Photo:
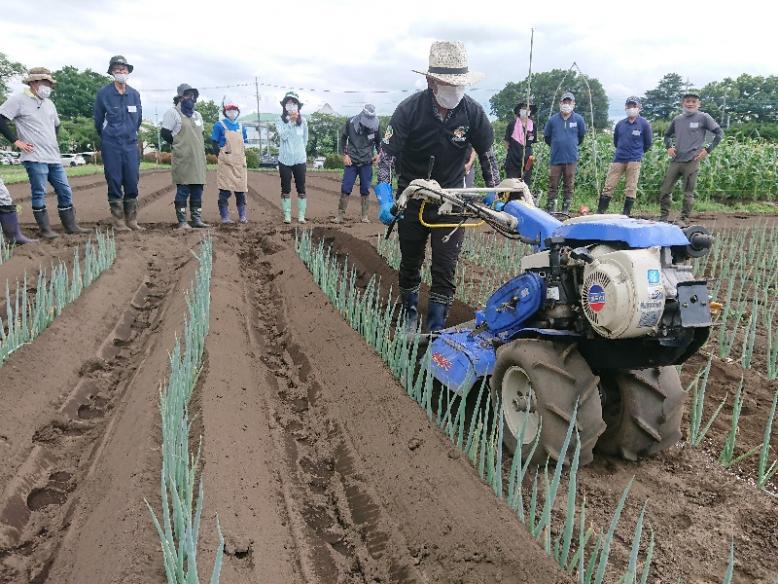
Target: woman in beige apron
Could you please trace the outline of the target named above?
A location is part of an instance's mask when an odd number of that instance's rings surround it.
[[[224,118],[214,125],[211,138],[218,150],[217,185],[219,192],[218,206],[222,225],[232,224],[229,211],[229,199],[234,191],[240,223],[246,223],[247,166],[245,152],[245,144],[247,140],[245,127],[237,121],[240,111],[236,103],[226,100],[223,105]]]

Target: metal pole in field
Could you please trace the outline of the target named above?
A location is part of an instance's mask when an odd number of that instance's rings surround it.
[[[257,108],[257,128],[259,144],[259,155],[261,161],[262,153],[262,147],[261,124],[260,102],[259,85],[258,78],[259,77],[255,76],[255,92]]]
[[[158,120],[158,107],[155,106],[155,124],[157,131],[156,157],[156,166],[158,167],[160,164],[161,137],[161,127]]]

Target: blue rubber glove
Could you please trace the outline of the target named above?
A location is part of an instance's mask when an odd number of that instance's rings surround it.
[[[374,190],[380,205],[379,219],[384,225],[389,225],[394,221],[395,217],[391,210],[395,203],[391,185],[388,183],[380,182],[376,184]]]
[[[505,202],[499,200],[495,203],[494,208],[497,212],[498,210],[498,212],[503,210],[505,206]]]
[[[492,207],[494,203],[497,198],[497,193],[495,192],[489,192],[483,200],[483,204],[489,207]]]

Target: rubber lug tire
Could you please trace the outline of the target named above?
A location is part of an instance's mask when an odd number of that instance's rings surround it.
[[[602,373],[603,390],[606,397],[604,412],[607,428],[597,444],[597,451],[633,461],[655,454],[676,444],[681,438],[681,424],[686,394],[674,365],[655,368],[636,370],[626,370]],[[608,405],[608,400],[612,400],[613,405]]]
[[[577,401],[578,405],[576,424],[581,444],[579,464],[583,466],[593,461],[593,449],[599,437],[605,430],[605,423],[602,416],[602,404],[599,392],[599,378],[594,374],[574,344],[535,339],[520,339],[505,345],[498,349],[490,385],[493,402],[502,395],[502,383],[506,373],[512,366],[519,366],[525,371],[535,393],[536,405],[542,424],[538,446],[531,461],[533,465],[543,464],[549,456],[552,460],[558,460]],[[504,445],[513,454],[517,447],[517,437],[504,422]],[[524,439],[531,442],[523,448],[522,457],[528,456],[535,438],[524,435]],[[566,462],[571,460],[575,448],[575,437],[567,449]]]

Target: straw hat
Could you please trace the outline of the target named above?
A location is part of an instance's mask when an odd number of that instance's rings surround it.
[[[452,85],[460,86],[471,85],[484,78],[485,74],[469,71],[467,52],[463,43],[459,41],[435,41],[430,48],[428,71],[412,71]]]
[[[52,77],[51,72],[47,68],[41,67],[34,67],[28,71],[27,76],[21,81],[25,84],[29,85],[33,82],[38,81],[49,81],[55,87],[57,83],[56,80]]]

